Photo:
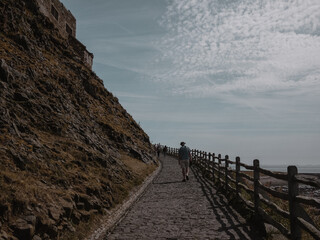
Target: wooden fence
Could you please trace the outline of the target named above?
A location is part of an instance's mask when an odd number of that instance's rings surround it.
[[[217,155],[197,150],[192,150],[192,157],[195,166],[200,169],[205,177],[214,182],[215,186],[219,189],[223,189],[225,195],[232,193],[236,200],[245,204],[257,216],[265,222],[270,224],[279,230],[285,236],[290,239],[301,239],[301,229],[307,232],[315,239],[320,239],[320,231],[307,214],[302,208],[301,204],[315,208],[320,213],[320,200],[300,195],[299,194],[299,184],[320,188],[320,183],[312,180],[306,180],[298,175],[297,166],[288,166],[287,173],[274,172],[261,168],[257,159],[253,161],[253,165],[248,165],[240,162],[240,157],[236,157],[235,161],[231,161],[227,155],[223,158],[221,154]],[[287,181],[288,192],[278,191],[264,185],[260,182],[260,174],[266,175],[277,179]],[[274,219],[273,214],[268,214],[271,210],[287,221],[289,226],[285,227],[281,222]],[[278,200],[288,203],[289,207],[288,211],[284,210],[276,204]],[[178,158],[178,148],[169,148],[167,153]],[[272,201],[268,196],[272,195]],[[241,168],[246,171],[240,171]]]

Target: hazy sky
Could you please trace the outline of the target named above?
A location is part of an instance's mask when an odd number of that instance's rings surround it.
[[[93,69],[104,82],[105,87],[119,98],[120,102],[149,135],[152,142],[178,147],[181,140],[185,141],[189,147],[229,155],[231,160],[240,155],[242,162],[251,163],[254,158],[260,159],[262,165],[277,164],[320,164],[320,0],[92,0],[61,0],[77,19],[77,38],[87,46],[88,50],[94,53],[94,62]]]

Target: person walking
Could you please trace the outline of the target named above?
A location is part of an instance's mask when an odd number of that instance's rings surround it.
[[[165,145],[163,149],[163,153],[164,157],[166,156],[167,152],[168,149],[166,145]]]
[[[189,168],[190,162],[192,159],[191,152],[190,148],[185,145],[185,142],[181,142],[180,144],[181,146],[179,150],[179,165],[180,165],[182,170],[183,180],[181,181],[186,182],[184,181],[189,180],[189,175],[188,177],[189,172]]]
[[[157,156],[160,157],[161,147],[160,142],[157,146]]]

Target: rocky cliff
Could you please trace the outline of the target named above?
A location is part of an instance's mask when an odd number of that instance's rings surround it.
[[[34,0],[0,0],[0,7],[0,217],[0,239],[82,239],[93,222],[106,211],[122,201],[133,187],[139,184],[157,166],[150,152],[151,146],[148,137],[140,127],[119,103],[117,98],[105,89],[101,80],[81,62],[81,58],[66,39],[62,38],[51,22],[40,13]]]

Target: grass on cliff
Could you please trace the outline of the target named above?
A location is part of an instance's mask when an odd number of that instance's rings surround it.
[[[121,162],[129,168],[136,177],[133,182],[128,182],[122,185],[121,187],[125,194],[122,195],[122,201],[117,204],[120,204],[127,199],[130,192],[133,188],[138,186],[143,183],[146,177],[147,177],[158,167],[152,163],[146,164],[139,160],[128,156],[124,153],[122,153]],[[70,233],[62,239],[69,240],[73,240],[84,239],[88,236],[88,232],[92,232],[97,227],[101,224],[101,217],[96,215],[92,215],[87,223],[83,222],[77,227],[77,231],[73,233]]]
[[[146,177],[152,173],[156,168],[157,166],[154,164],[146,164],[140,160],[136,159],[126,155],[123,155],[122,159],[121,159],[124,164],[136,175],[137,175],[137,180],[135,181],[135,185],[140,185]]]
[[[69,199],[73,197],[75,193],[83,192],[90,187],[90,189],[101,189],[102,181],[107,181],[103,176],[104,169],[94,169],[88,166],[90,174],[83,173],[80,168],[63,169],[61,164],[59,168],[62,170],[61,175],[53,171],[40,163],[36,171],[32,173],[27,171],[16,172],[9,168],[2,168],[0,172],[0,189],[2,193],[0,197],[0,203],[4,205],[8,204],[13,212],[12,217],[19,212],[25,212],[30,206],[38,208],[42,216],[45,216],[48,205],[55,204],[57,199]],[[146,177],[152,173],[156,169],[156,165],[152,163],[146,164],[123,153],[119,161],[131,172],[132,178],[124,181],[119,180],[119,183],[110,183],[113,191],[109,193],[102,193],[105,197],[109,198],[112,207],[123,202],[129,195],[130,191],[142,183]],[[89,230],[95,227],[100,223],[101,215],[91,215],[89,222],[83,222],[78,225],[74,225],[76,232],[72,233],[63,234],[60,239],[84,239]],[[63,181],[72,181],[73,188],[66,189],[53,183],[51,179],[57,179]],[[54,163],[54,161],[49,161],[49,164]],[[67,160],[64,165],[69,164]],[[10,161],[8,158],[5,162]]]
[[[48,218],[48,208],[53,205],[59,208],[59,204],[66,199],[76,202],[75,198],[79,195],[89,197],[94,196],[98,198],[102,207],[108,209],[124,201],[132,189],[141,183],[157,167],[153,162],[147,164],[131,157],[124,152],[116,156],[117,150],[108,151],[108,140],[122,144],[126,143],[130,146],[148,152],[150,145],[147,136],[111,93],[105,89],[101,80],[82,64],[75,60],[72,50],[67,54],[59,37],[53,30],[38,22],[35,28],[43,38],[47,40],[45,46],[40,38],[33,36],[32,31],[25,31],[22,23],[18,33],[27,37],[33,50],[28,52],[11,38],[0,32],[1,57],[9,67],[21,74],[23,81],[18,78],[14,78],[6,90],[8,94],[3,96],[6,100],[6,106],[10,111],[13,122],[17,125],[16,130],[9,124],[0,129],[0,214],[3,208],[10,216],[10,221],[1,221],[13,223],[16,218],[30,212],[42,218]],[[103,139],[102,144],[107,149],[102,153],[78,136],[74,136],[74,131],[80,132],[79,127],[92,122],[90,130],[95,129],[95,137]],[[13,100],[13,93],[18,90],[27,95],[31,107]],[[75,226],[77,232],[86,231],[90,223],[84,223],[79,227]],[[33,23],[33,12],[27,11],[27,18],[23,22]],[[109,154],[118,159],[113,162],[108,158]],[[51,127],[60,126],[57,134]],[[2,229],[6,228],[7,224],[2,224]],[[57,115],[57,108],[62,115]],[[18,131],[26,126],[25,131]],[[115,150],[118,145],[112,144]],[[126,144],[122,149],[128,149]],[[16,35],[17,31],[12,34]]]

